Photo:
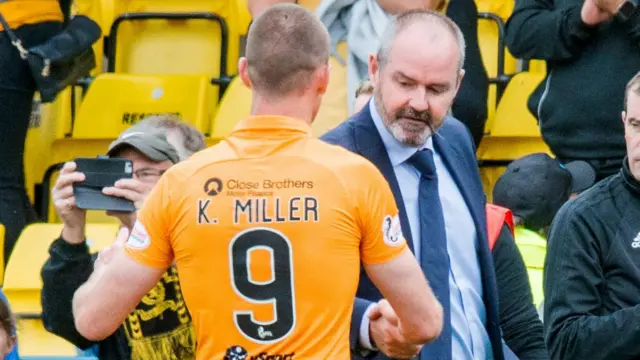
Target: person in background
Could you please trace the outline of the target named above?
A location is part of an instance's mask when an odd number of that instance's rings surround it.
[[[560,210],[553,222],[549,235],[544,280],[546,342],[552,359],[565,360],[606,360],[610,359],[623,360],[640,358],[640,333],[637,328],[640,315],[640,72],[627,83],[622,114],[627,150],[627,156],[619,173],[600,182],[587,191],[566,203]]]
[[[66,163],[53,189],[53,197],[56,208],[64,224],[61,236],[50,247],[50,256],[42,268],[43,287],[42,292],[43,323],[47,330],[64,338],[82,349],[93,349],[100,360],[147,359],[195,359],[195,340],[190,316],[183,300],[175,267],[171,267],[158,283],[114,333],[101,341],[90,341],[76,331],[72,309],[72,297],[76,290],[87,280],[94,270],[94,264],[98,255],[89,252],[84,233],[86,212],[75,207],[72,186],[74,182],[82,180],[84,175],[75,171],[75,163]],[[199,132],[188,124],[174,117],[162,115],[146,119],[126,130],[110,146],[107,153],[110,157],[125,157],[133,162],[134,178],[117,183],[116,187],[105,190],[108,194],[123,197],[133,201],[138,209],[164,172],[176,163],[187,158],[194,152],[204,149],[204,143]],[[129,214],[111,213],[120,220],[121,227],[131,228],[136,218],[136,213]]]
[[[564,165],[557,160],[544,153],[535,153],[518,159],[509,164],[505,172],[498,179],[493,190],[493,203],[511,210],[514,214],[515,236],[515,241],[524,259],[533,293],[533,301],[538,308],[543,302],[543,267],[547,244],[546,238],[548,229],[561,206],[572,197],[586,190],[594,184],[596,175],[594,170],[587,162],[581,161],[570,162]]]
[[[0,163],[3,169],[0,173],[0,223],[5,226],[4,252],[5,264],[7,263],[15,243],[24,227],[37,218],[26,192],[23,160],[25,143],[35,92],[35,84],[27,62],[21,58],[19,51],[14,47],[0,24]],[[36,0],[26,5],[25,1],[0,1],[0,11],[26,49],[43,43],[63,30],[63,16],[58,0]]]
[[[354,111],[353,113],[357,113],[361,111],[368,103],[370,99],[373,94],[373,86],[370,81],[367,79],[362,81],[356,90],[355,94]]]
[[[342,146],[372,161],[390,184],[399,209],[403,233],[443,307],[445,318],[442,335],[421,349],[411,346],[393,331],[394,319],[375,310],[382,294],[376,290],[367,274],[362,272],[352,315],[351,348],[358,356],[368,356],[370,351],[380,351],[390,358],[408,358],[419,353],[420,359],[466,359],[475,358],[512,359],[516,357],[504,344],[499,326],[498,291],[486,233],[485,198],[478,171],[473,141],[464,125],[448,114],[465,72],[465,40],[457,25],[441,13],[425,10],[411,10],[394,17],[381,37],[381,46],[369,59],[369,76],[374,88],[374,94],[367,107],[320,138],[330,143]]]
[[[354,108],[354,92],[360,82],[367,77],[367,70],[370,54],[375,53],[381,42],[380,36],[393,17],[401,12],[413,9],[428,9],[445,14],[460,28],[466,42],[465,52],[466,64],[465,74],[451,109],[453,116],[463,122],[471,132],[475,147],[478,147],[484,134],[484,126],[487,118],[488,76],[483,64],[478,39],[477,21],[478,17],[477,6],[473,0],[322,0],[315,11],[329,31],[334,49],[334,53],[339,54],[338,45],[344,41],[348,46],[348,52],[345,61],[347,68],[347,91],[350,114]]]
[[[549,358],[544,340],[543,325],[533,302],[532,291],[524,261],[515,242],[513,233],[514,227],[511,210],[491,204],[487,204],[487,231],[489,246],[492,253],[499,297],[499,319],[505,342],[520,360],[545,360]]]
[[[162,114],[145,117],[140,123],[146,126],[154,127],[166,132],[167,139],[172,146],[176,149],[181,160],[185,160],[195,153],[206,148],[205,138],[203,134],[188,123],[184,121],[177,116],[172,114]]]
[[[15,320],[10,308],[8,300],[1,289],[0,291],[0,358],[6,360],[19,360]]]
[[[492,252],[499,297],[500,326],[503,331],[503,337],[508,347],[517,355],[520,360],[548,360],[548,354],[544,343],[543,326],[534,306],[526,268],[521,255],[514,241],[512,215],[508,209],[489,204],[487,204],[487,226],[489,246]],[[356,92],[356,112],[361,111],[368,103],[374,91],[373,86],[368,79],[361,83]]]
[[[619,120],[619,105],[623,100],[623,90],[626,83],[638,70],[640,62],[640,10],[636,9],[638,0],[516,0],[514,10],[507,23],[505,42],[510,52],[518,58],[545,60],[547,65],[547,77],[529,97],[528,106],[531,113],[537,118],[543,139],[557,158],[564,163],[579,160],[587,161],[595,169],[597,181],[619,172],[625,154],[624,129]],[[608,89],[605,96],[601,90]]]

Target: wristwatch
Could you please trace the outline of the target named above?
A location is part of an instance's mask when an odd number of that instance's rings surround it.
[[[623,21],[627,21],[634,14],[638,7],[638,0],[625,0],[619,7],[616,15]]]

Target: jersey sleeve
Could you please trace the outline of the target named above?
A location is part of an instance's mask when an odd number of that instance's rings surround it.
[[[169,267],[173,260],[173,252],[171,244],[170,224],[167,219],[172,219],[169,213],[171,210],[169,195],[170,197],[169,174],[165,174],[151,192],[138,212],[137,217],[137,221],[132,230],[129,238],[125,246],[125,250],[128,256],[135,261],[150,267],[163,269]]]
[[[388,262],[403,253],[406,247],[406,242],[402,232],[398,210],[392,193],[386,180],[374,165],[368,163],[361,171],[360,179],[369,179],[369,182],[359,182],[358,187],[358,208],[362,235],[360,248],[362,263],[370,265]]]

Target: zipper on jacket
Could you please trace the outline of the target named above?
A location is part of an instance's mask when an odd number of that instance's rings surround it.
[[[545,85],[545,88],[541,97],[537,108],[537,112],[538,126],[541,131],[542,117],[542,110],[543,104],[547,97],[549,92],[552,75],[552,69],[548,74]]]

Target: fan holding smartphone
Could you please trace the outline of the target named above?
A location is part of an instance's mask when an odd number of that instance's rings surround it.
[[[190,318],[182,297],[176,267],[171,267],[157,284],[155,289],[163,294],[163,301],[151,304],[141,301],[134,313],[151,313],[153,308],[163,308],[162,312],[150,318],[132,317],[125,321],[113,334],[101,341],[90,341],[77,332],[72,313],[72,299],[75,292],[103,262],[108,260],[123,245],[116,241],[109,247],[102,249],[99,262],[97,253],[91,253],[85,239],[85,219],[86,209],[106,210],[107,214],[118,218],[122,227],[130,227],[136,218],[137,210],[144,201],[148,193],[160,179],[162,173],[173,165],[205,147],[204,136],[186,122],[168,115],[159,115],[154,117],[146,118],[123,133],[108,147],[109,158],[76,159],[63,167],[53,190],[53,201],[64,226],[60,237],[51,244],[48,259],[42,269],[42,316],[48,330],[82,349],[97,347],[96,353],[89,351],[87,355],[95,355],[99,359],[148,359],[152,358],[193,360],[195,356],[195,340]]]
[[[117,217],[124,226],[131,228],[135,222],[135,213],[162,174],[171,166],[179,161],[178,153],[167,140],[165,135],[154,129],[137,126],[124,131],[108,148],[108,158],[79,158],[64,165],[52,193],[55,205],[64,224],[63,235],[65,239],[83,241],[86,215],[86,210],[106,210],[108,215]]]

